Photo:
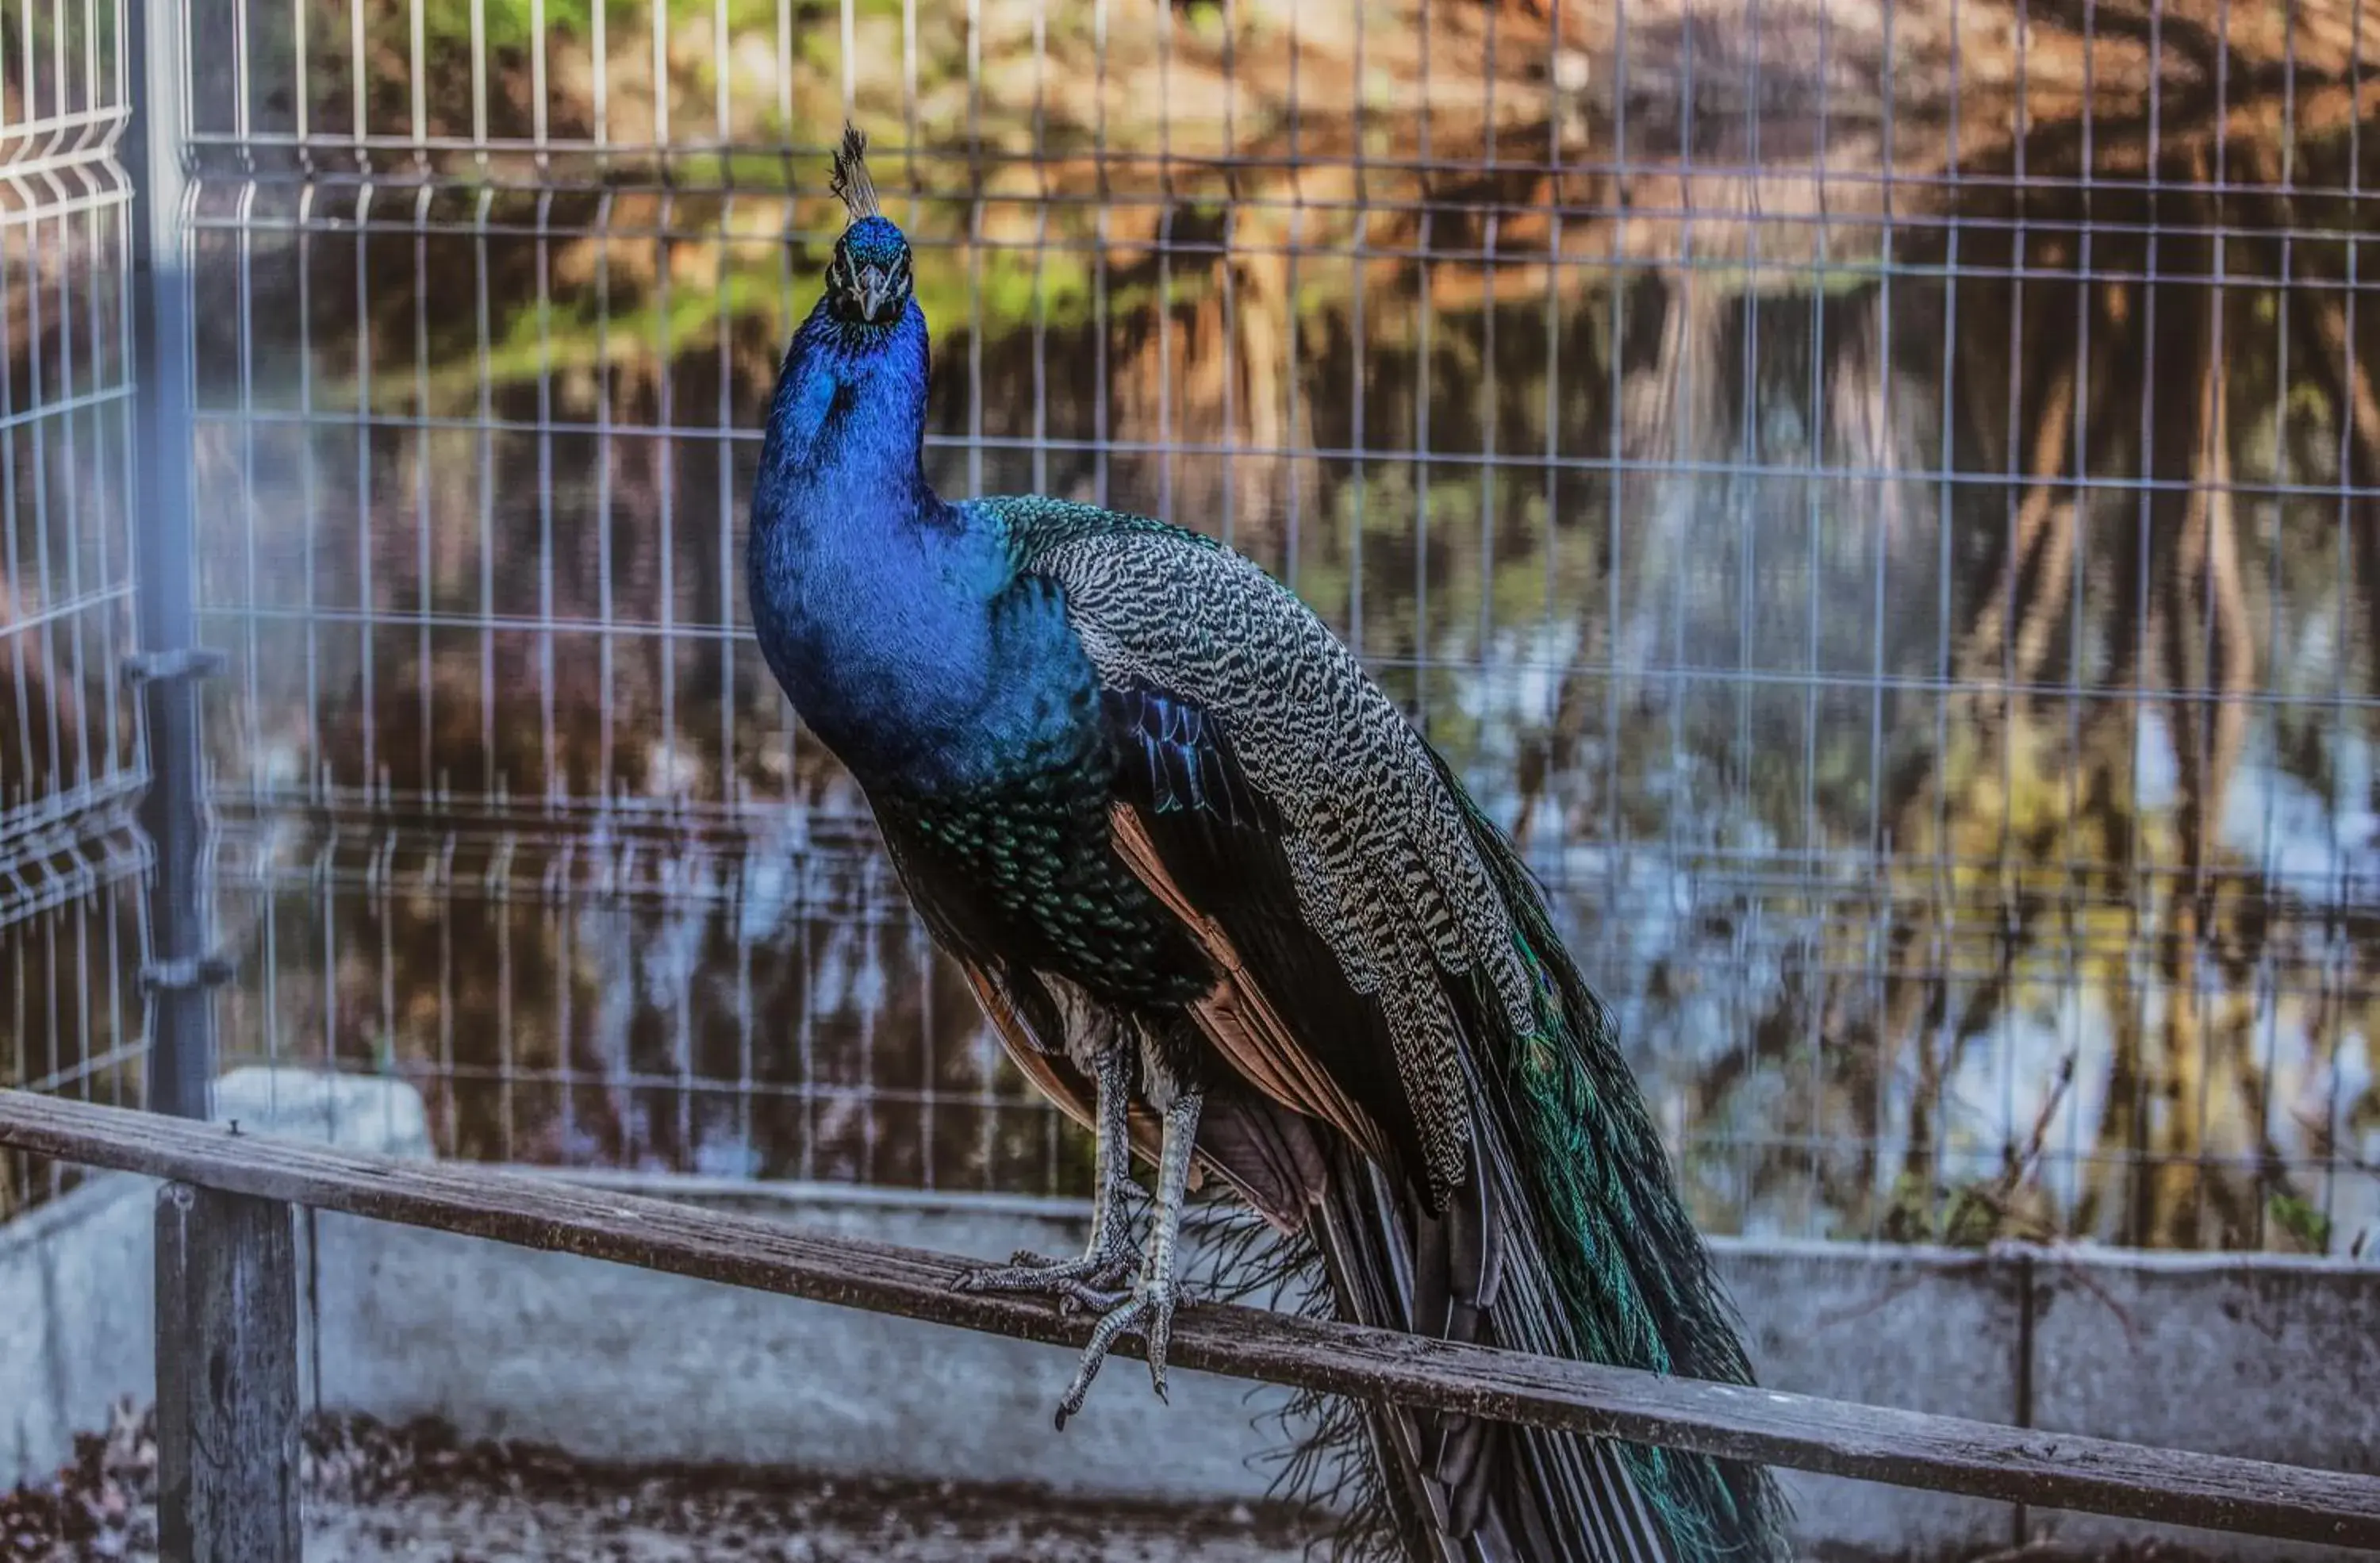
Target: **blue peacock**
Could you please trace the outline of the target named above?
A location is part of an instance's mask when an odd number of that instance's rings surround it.
[[[1217,1178],[1316,1259],[1341,1317],[1453,1339],[1749,1384],[1749,1363],[1603,1005],[1577,973],[1524,865],[1445,764],[1314,614],[1254,564],[1211,539],[1154,520],[1045,497],[941,498],[920,466],[930,357],[908,242],[880,209],[857,130],[846,128],[832,180],[848,212],[816,306],[793,336],[770,407],[748,534],[747,587],[759,644],[795,710],[862,786],[905,885],[936,940],[963,967],[1014,1062],[1095,1137],[1095,1208],[1087,1250],[1072,1259],[1021,1254],[961,1284],[1050,1296],[1099,1317],[1057,1417],[1062,1428],[1119,1337],[1140,1336],[1159,1395],[1181,1280],[1181,1217],[1194,1176]],[[1372,1408],[1359,1413],[1372,1494],[1406,1556],[1466,1563],[1780,1557],[1784,1506],[1761,1468],[1455,1416]],[[1131,1234],[1135,1153],[1156,1167],[1145,1253]]]

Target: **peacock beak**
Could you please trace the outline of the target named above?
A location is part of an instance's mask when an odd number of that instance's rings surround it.
[[[878,320],[890,297],[890,280],[886,270],[880,266],[868,265],[861,268],[856,278],[863,319],[873,321]]]

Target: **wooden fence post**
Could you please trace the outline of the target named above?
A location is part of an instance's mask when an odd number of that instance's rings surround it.
[[[284,1203],[170,1182],[159,1192],[156,1228],[159,1526],[161,1563],[300,1563],[298,1486],[298,1278],[292,1207]]]

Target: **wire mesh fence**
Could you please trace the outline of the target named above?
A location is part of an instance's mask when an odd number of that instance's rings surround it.
[[[114,0],[14,0],[0,10],[0,1083],[120,1101],[136,1100],[140,1042],[139,872],[147,856],[131,815],[145,779],[118,666],[130,646],[131,556],[127,511],[130,370],[120,270],[130,194],[110,153],[128,104],[121,71],[121,14]],[[0,1215],[47,1192],[61,1174],[0,1157]]]
[[[2004,1233],[2349,1251],[2380,1215],[2380,1102],[2370,1068],[2380,426],[2368,287],[2380,29],[2355,0],[2104,6],[1291,1],[197,0],[189,99],[203,638],[233,653],[208,710],[222,916],[240,972],[222,1012],[233,1053],[405,1072],[427,1090],[444,1150],[465,1156],[1057,1193],[1085,1186],[1087,1148],[1017,1081],[908,914],[849,782],[788,714],[748,637],[739,563],[761,406],[839,223],[820,152],[847,110],[867,126],[938,346],[927,457],[945,493],[1035,489],[1144,511],[1226,537],[1281,575],[1355,645],[1541,867],[1715,1230],[1975,1242]]]

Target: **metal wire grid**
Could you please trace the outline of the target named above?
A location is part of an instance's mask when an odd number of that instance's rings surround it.
[[[1037,488],[1140,509],[1227,534],[1306,594],[1421,718],[1545,870],[1716,1227],[1973,1241],[2007,1231],[2346,1249],[2371,1219],[2368,915],[2379,438],[2362,278],[2374,46],[2354,7],[2086,8],[2009,56],[1915,7],[1785,31],[1735,12],[1326,7],[968,6],[961,26],[905,7],[585,6],[232,6],[226,69],[195,83],[204,600],[209,638],[236,655],[212,716],[227,906],[243,957],[226,1040],[417,1077],[461,1153],[1034,1190],[1078,1186],[1081,1147],[1000,1068],[970,1003],[908,919],[840,773],[790,721],[747,637],[738,567],[759,406],[836,224],[807,153],[848,103],[873,113],[939,346],[929,455],[946,491]]]
[[[2059,176],[2039,155],[1994,167],[2010,127],[2076,130],[2096,187],[2261,188],[2252,173],[2166,166],[2166,154],[2213,129],[2334,132],[2367,112],[2373,32],[2361,0],[2102,0],[2055,10],[2004,0],[1929,0],[1892,6],[1749,0],[1626,0],[1626,4],[1462,6],[1433,0],[1204,0],[1192,6],[1138,6],[1113,0],[959,0],[942,8],[887,0],[191,0],[195,33],[230,45],[200,61],[189,106],[190,147],[203,169],[399,179],[458,173],[543,185],[665,172],[679,185],[784,184],[816,128],[851,113],[900,134],[905,180],[933,169],[966,188],[1004,167],[1045,184],[1081,170],[1154,185],[1219,168],[1267,174],[1341,162],[1384,175],[1572,174],[1585,160],[1621,175],[1674,176],[1679,147],[1702,176],[1768,176],[1819,140],[1837,143],[1815,169],[1840,188],[2023,186]]]
[[[19,0],[0,10],[0,1083],[115,1100],[138,1099],[140,915],[136,878],[148,858],[130,815],[145,780],[119,667],[130,645],[132,553],[127,521],[130,376],[126,309],[118,283],[129,194],[109,154],[125,117],[118,6],[95,0]],[[54,1189],[58,1174],[15,1157],[0,1168],[0,1216]]]

